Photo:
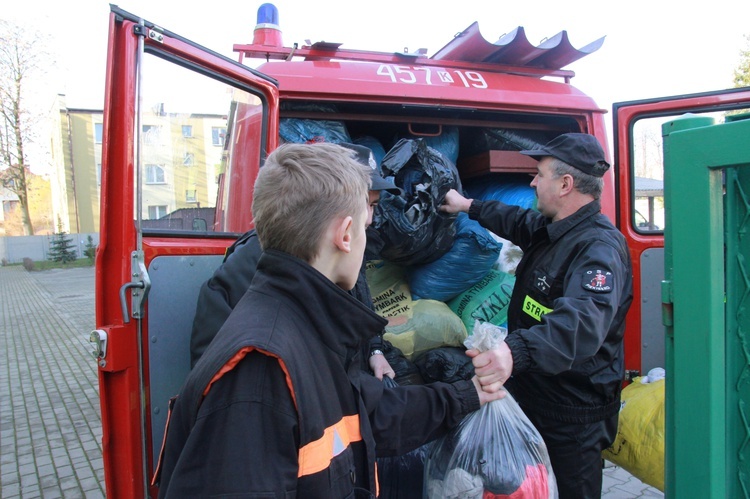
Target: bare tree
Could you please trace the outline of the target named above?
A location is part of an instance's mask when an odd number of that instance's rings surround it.
[[[746,49],[740,51],[740,62],[734,73],[734,87],[741,87],[750,86],[750,34],[745,35],[745,36],[747,43]]]
[[[44,54],[40,46],[40,37],[15,24],[0,19],[0,111],[2,118],[0,122],[0,183],[18,196],[25,234],[31,235],[34,233],[30,215],[27,177],[29,170],[25,149],[28,144],[33,141],[35,120],[26,103],[32,81],[35,76],[42,74]]]

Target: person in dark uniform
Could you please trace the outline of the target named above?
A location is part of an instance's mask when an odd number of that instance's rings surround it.
[[[389,388],[362,369],[362,343],[381,331],[387,321],[347,292],[357,283],[365,250],[368,213],[369,172],[348,149],[329,143],[281,145],[269,155],[255,182],[253,205],[257,235],[263,250],[249,288],[189,374],[176,399],[170,403],[170,415],[155,480],[160,498],[227,497],[374,498],[377,494],[376,457],[402,455],[446,433],[483,404],[504,397],[504,391],[481,387],[477,379]]]
[[[624,356],[623,341],[625,318],[632,301],[632,266],[629,251],[623,236],[602,213],[599,199],[603,188],[603,176],[609,167],[600,144],[594,136],[571,132],[557,137],[538,149],[520,152],[538,159],[537,173],[530,185],[536,189],[538,212],[494,201],[470,200],[454,190],[449,192],[441,209],[450,213],[465,211],[487,229],[519,246],[524,253],[516,272],[516,282],[509,307],[507,339],[501,347],[475,356],[473,363],[482,386],[504,385],[515,398],[541,434],[548,448],[561,499],[600,498],[602,482],[602,450],[612,443],[616,435],[621,388],[624,380]]]
[[[202,286],[199,293],[196,310],[191,332],[190,354],[191,368],[193,367],[249,287],[254,275],[262,251],[254,228],[241,236],[227,250],[223,263]],[[393,182],[385,179],[379,173],[372,151],[366,147],[354,144],[340,144],[356,153],[357,160],[370,168],[369,213],[367,225],[371,225],[373,209],[378,203],[382,190],[398,195],[402,192]],[[384,376],[394,379],[395,373],[382,352],[386,350],[381,333],[362,345],[368,360],[368,367],[379,380]],[[359,278],[350,294],[372,308],[372,300],[365,274],[364,259]],[[368,235],[368,248],[371,239]]]

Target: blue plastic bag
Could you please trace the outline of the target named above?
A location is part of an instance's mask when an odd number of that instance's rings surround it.
[[[442,301],[448,301],[477,283],[485,277],[499,257],[503,244],[494,239],[477,221],[470,219],[466,213],[460,213],[456,220],[456,234],[452,248],[437,260],[428,264],[406,268],[406,276],[414,299],[424,298]]]
[[[469,198],[483,200],[495,200],[500,201],[506,204],[515,205],[528,209],[536,208],[536,198],[535,189],[530,186],[531,178],[528,174],[515,175],[501,174],[490,174],[479,177],[472,178],[464,184],[465,192]]]
[[[289,118],[284,118],[280,120],[279,129],[279,135],[284,141],[294,143],[314,143],[319,142],[342,143],[350,143],[351,139],[344,123],[339,121]]]

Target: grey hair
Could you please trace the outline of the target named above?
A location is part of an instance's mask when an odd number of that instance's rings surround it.
[[[604,181],[602,177],[597,177],[586,173],[558,159],[553,157],[552,161],[551,169],[556,179],[564,175],[570,175],[574,181],[574,188],[581,193],[591,195],[596,199],[599,199],[603,190]]]

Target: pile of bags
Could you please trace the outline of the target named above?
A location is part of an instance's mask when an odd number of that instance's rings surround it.
[[[351,137],[343,123],[332,120],[281,119],[280,138],[290,142],[352,142],[371,148],[381,173],[403,190],[400,196],[383,191],[368,231],[367,279],[376,312],[389,321],[384,334],[384,354],[395,373],[394,384],[403,385],[469,380],[475,373],[464,342],[473,340],[476,324],[500,328],[507,326],[507,311],[515,280],[515,267],[522,256],[519,248],[489,232],[466,214],[448,214],[438,210],[450,188],[476,199],[493,199],[533,209],[536,197],[527,177],[484,177],[463,187],[455,164],[460,143],[456,127],[443,127],[443,134],[433,137],[395,136],[387,149],[373,136]],[[508,494],[517,491],[513,497],[549,497],[554,481],[548,462],[538,453],[547,453],[541,438],[509,395],[497,404],[489,404],[477,413],[478,421],[465,421],[458,430],[439,443],[429,444],[404,456],[378,460],[382,498],[418,498],[426,489],[433,491],[427,497],[475,497],[445,493],[464,481],[480,483],[476,497],[499,497],[482,493]]]

